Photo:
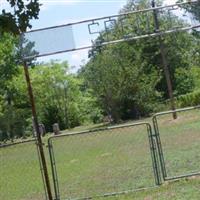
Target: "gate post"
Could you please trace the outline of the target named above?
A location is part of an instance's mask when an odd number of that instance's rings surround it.
[[[54,153],[52,142],[51,138],[49,138],[48,141],[48,147],[50,159],[51,167],[51,169],[53,181],[54,192],[55,196],[55,200],[60,200],[59,184],[58,179],[57,173],[56,164]]]
[[[50,183],[49,178],[46,161],[43,147],[40,130],[39,129],[39,125],[36,112],[35,103],[32,88],[27,64],[25,60],[23,63],[23,64],[25,76],[27,84],[29,97],[31,105],[32,112],[34,123],[35,123],[36,135],[38,146],[39,154],[41,162],[41,163],[43,170],[42,175],[44,175],[44,180],[49,200],[53,200],[52,194],[51,191]]]
[[[160,135],[158,126],[157,121],[157,115],[155,114],[152,119],[153,123],[154,130],[155,134],[155,138],[156,140],[157,146],[159,157],[161,169],[162,175],[162,177],[164,180],[167,175],[165,164],[163,153],[161,139],[160,140]]]
[[[149,144],[152,161],[152,164],[155,180],[156,185],[161,185],[160,171],[159,166],[159,162],[157,153],[156,144],[154,138],[154,136],[152,132],[152,128],[150,124],[148,123],[146,123],[148,136],[149,140]]]

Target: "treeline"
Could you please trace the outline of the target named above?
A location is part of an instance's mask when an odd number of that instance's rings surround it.
[[[158,37],[154,37],[137,40],[133,40],[128,42],[110,46],[102,47],[94,47],[90,52],[90,61],[80,71],[80,76],[84,78],[85,82],[86,88],[91,88],[94,96],[98,99],[102,108],[106,114],[112,116],[113,120],[117,122],[122,119],[123,120],[147,116],[151,113],[160,110],[163,106],[163,102],[167,102],[168,96],[166,80],[164,73],[161,53],[160,48],[160,42]],[[185,98],[189,98],[185,94],[190,93],[190,97],[196,99],[192,102],[198,103],[200,99],[199,92],[195,92],[195,98],[192,94],[193,91],[198,89],[200,85],[198,81],[199,77],[200,57],[200,33],[196,30],[189,32],[178,32],[174,34],[165,35],[162,39],[168,67],[173,88],[174,97],[182,96],[177,104],[186,107]],[[123,19],[123,26],[125,30],[121,33],[118,29],[121,25],[119,21],[111,25],[109,33],[103,33],[96,39],[96,44],[104,40],[104,36],[114,39],[116,38],[123,38],[124,34],[128,35],[132,34],[134,22],[138,16]],[[159,24],[168,28],[173,20],[173,24],[178,26],[188,23],[174,14],[170,17],[165,13],[159,17]],[[146,18],[140,16],[140,33],[146,32]],[[187,9],[199,20],[198,9],[200,14],[200,7],[187,7]],[[122,12],[127,12],[135,9],[135,4],[131,1],[123,8]],[[136,9],[145,9],[148,5],[148,1],[141,0]],[[148,26],[155,27],[153,18]]]
[[[29,69],[31,79],[35,98],[37,111],[39,119],[39,122],[44,124],[47,131],[52,131],[52,125],[55,123],[59,123],[61,130],[74,127],[86,123],[96,123],[102,121],[102,113],[95,97],[92,96],[90,90],[85,91],[83,88],[83,80],[75,75],[69,73],[69,68],[67,62],[59,63],[52,62],[50,63],[37,65]],[[18,66],[18,70],[7,83],[7,87],[2,92],[0,98],[0,128],[2,140],[7,138],[20,137],[25,137],[28,135],[32,134],[32,122],[31,111],[23,69],[21,66]]]
[[[169,95],[168,97],[167,87],[162,65],[162,60],[160,52],[160,44],[158,38],[150,38],[126,42],[99,48],[94,47],[89,53],[89,61],[75,74],[70,73],[69,66],[67,62],[60,63],[53,61],[49,63],[36,63],[29,68],[31,79],[33,85],[39,122],[44,124],[47,131],[52,131],[52,124],[59,123],[61,129],[67,129],[87,123],[96,123],[103,122],[105,119],[111,122],[116,123],[122,120],[133,119],[148,116],[152,113],[165,109],[169,109],[168,104]],[[0,39],[0,140],[9,139],[28,136],[32,134],[32,121],[30,105],[27,93],[27,88],[21,64],[19,61],[18,41],[15,36],[4,32]],[[181,32],[174,34],[168,35],[162,38],[170,71],[170,75],[177,106],[186,106],[200,104],[200,34],[197,29],[189,32]],[[122,33],[115,27],[117,23],[111,29],[107,37],[114,38]],[[135,19],[130,18],[124,21],[125,32],[129,34],[129,28]],[[121,11],[126,12],[135,9],[134,5],[131,0]],[[166,25],[172,21],[164,13],[160,22]],[[198,16],[197,7],[186,8],[199,20]],[[138,6],[139,10],[145,8],[147,4],[147,0],[142,0]],[[187,23],[173,15],[173,22],[178,24]],[[152,18],[150,26],[155,26]],[[145,19],[141,19],[143,23],[145,24]],[[96,42],[103,38],[99,37]]]

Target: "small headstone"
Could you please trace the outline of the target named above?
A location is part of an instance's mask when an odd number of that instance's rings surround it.
[[[56,123],[54,124],[53,125],[53,131],[55,135],[59,135],[60,134],[60,130],[59,125],[60,124]]]

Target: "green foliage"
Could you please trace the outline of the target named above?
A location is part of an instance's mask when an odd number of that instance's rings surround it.
[[[59,63],[52,62],[47,64],[37,65],[29,70],[34,93],[40,122],[45,124],[47,131],[52,131],[52,125],[55,123],[59,123],[61,129],[72,128],[81,124],[88,122],[94,121],[92,114],[96,109],[94,105],[95,104],[95,100],[88,91],[81,91],[82,84],[82,80],[77,78],[76,76],[68,72],[68,66],[67,62]],[[18,76],[14,77],[11,83],[11,87],[13,91],[14,101],[15,105],[21,108],[30,109],[28,100],[27,95],[27,90],[25,81],[23,76],[23,71],[21,70]]]
[[[101,51],[101,53],[92,58],[82,71],[82,75],[85,79],[86,85],[92,89],[93,93],[99,101],[101,106],[104,110],[104,115],[111,115],[115,123],[121,119],[127,119],[131,117],[138,117],[147,114],[152,111],[152,107],[154,107],[149,105],[156,103],[154,102],[159,93],[154,90],[156,84],[159,79],[159,77],[155,69],[155,68],[150,69],[146,69],[147,63],[140,63],[140,53],[132,45],[124,43],[117,46],[108,47]],[[139,48],[139,42],[134,45]],[[144,72],[148,71],[148,75]]]
[[[186,10],[194,16],[194,20],[195,19],[199,21],[200,21],[200,1],[198,1],[197,4],[190,4],[186,6],[183,6]],[[180,0],[177,2],[184,2],[184,0]]]
[[[200,104],[200,90],[195,90],[197,91],[194,91],[190,93],[188,93],[184,95],[180,95],[177,99],[177,105],[180,107],[195,106]]]
[[[178,96],[177,99],[177,104],[179,107],[194,106],[199,105],[200,103],[200,68],[198,67],[192,67],[190,71],[190,76],[193,80],[194,87],[192,91],[186,94]],[[181,80],[179,84],[183,84],[181,82]],[[185,81],[183,80],[182,80],[183,82]]]
[[[2,34],[0,38],[0,83],[1,87],[0,88],[0,92],[5,89],[7,88],[7,84],[18,71],[18,69],[16,65],[16,56],[17,52],[16,51],[15,46],[17,42],[16,38],[9,34]]]
[[[200,87],[200,64],[199,67],[195,67],[195,66],[191,68],[191,73],[194,81],[195,89],[196,90],[198,90]]]
[[[17,65],[16,66],[17,56],[17,52],[15,47],[17,43],[17,42],[16,38],[11,35],[7,33],[4,33],[0,39],[0,94],[1,98],[0,105],[1,110],[0,113],[0,125],[1,139],[11,138],[15,137],[13,136],[19,137],[23,135],[23,130],[22,130],[25,122],[24,121],[24,115],[22,110],[18,110],[14,105],[14,94],[12,89],[10,86],[10,84],[13,78],[19,73],[19,69]]]
[[[86,123],[97,123],[111,117],[114,122],[150,115],[150,113],[159,111],[164,106],[159,102],[168,101],[168,96],[167,87],[162,65],[162,59],[160,51],[160,46],[158,38],[154,37],[121,43],[116,45],[100,47],[94,46],[89,53],[89,60],[87,64],[81,68],[78,74],[70,74],[67,62],[59,63],[54,62],[32,65],[29,69],[34,92],[39,119],[40,122],[45,124],[47,131],[52,131],[52,123],[59,123],[61,129],[71,128]],[[39,0],[25,2],[21,0],[19,1],[7,0],[15,10],[11,13],[4,11],[0,17],[0,32],[4,33],[0,39],[0,131],[3,139],[9,138],[21,137],[27,134],[31,135],[32,117],[31,119],[30,104],[27,96],[27,88],[22,69],[19,62],[19,54],[28,52],[31,56],[34,51],[30,51],[33,44],[28,43],[23,53],[17,47],[17,38],[5,32],[11,32],[18,35],[20,31],[25,31],[27,27],[31,29],[30,20],[38,17],[39,11]],[[174,93],[180,105],[196,105],[199,100],[198,92],[200,87],[199,76],[200,56],[200,39],[198,31],[191,32],[180,32],[162,37],[163,42],[173,87]],[[116,24],[111,24],[108,33],[102,32],[94,43],[98,44],[106,40],[106,38],[113,39],[125,37],[129,37],[134,30],[136,33],[138,28],[135,23],[137,16],[123,19],[123,32],[120,28],[120,18],[116,20]],[[171,20],[167,14],[163,12],[159,19],[161,29],[167,26],[171,23],[179,25],[187,22],[174,15]],[[129,1],[120,12],[126,12],[138,9],[143,9],[149,7],[149,0],[138,1],[137,6],[133,1]],[[146,20],[145,16],[141,16],[139,20],[140,24],[140,33],[146,32]],[[152,16],[149,25],[151,30],[154,30],[154,22]],[[179,99],[178,95],[182,95]]]
[[[0,138],[0,140],[9,139],[11,139],[25,137],[25,133],[26,133],[25,129],[27,126],[28,125],[27,120],[29,116],[27,114],[27,110],[10,107],[8,108],[6,108],[6,109],[3,116],[0,117],[0,131],[3,133],[2,138]],[[30,132],[29,135],[31,134]]]
[[[164,44],[166,53],[166,58],[167,60],[170,73],[170,76],[175,94],[181,94],[186,93],[191,91],[192,85],[192,79],[189,74],[190,74],[190,67],[194,66],[193,65],[191,61],[190,63],[191,56],[191,52],[193,48],[193,43],[194,39],[192,35],[186,32],[182,32],[171,35],[165,36],[164,40]],[[164,100],[169,98],[167,90],[166,77],[165,79],[164,73],[162,67],[162,63],[160,60],[156,65],[161,71],[161,76],[162,76],[161,80],[155,88],[159,91],[163,93]],[[184,91],[183,87],[183,83],[180,83],[180,81],[184,81],[187,86]],[[160,54],[159,52],[157,59],[160,59]]]
[[[131,41],[115,45],[98,48],[94,46],[89,55],[90,59],[86,66],[82,69],[81,73],[85,80],[87,86],[93,90],[93,94],[98,100],[104,112],[104,115],[112,116],[115,122],[116,122],[122,119],[137,118],[141,116],[145,116],[157,109],[158,102],[168,99],[167,85],[162,64],[162,59],[160,51],[160,46],[158,38],[150,38]],[[184,94],[192,91],[194,87],[194,83],[190,73],[190,67],[192,67],[195,61],[191,62],[191,53],[196,46],[195,42],[194,35],[186,32],[182,32],[171,35],[167,35],[161,39],[163,40],[167,60],[174,91],[176,95]],[[118,20],[116,25],[106,34],[104,32],[97,38],[96,43],[103,42],[106,38],[113,39],[125,36],[129,36],[133,31],[138,32],[137,27],[134,27],[137,15],[130,18],[125,18],[123,21],[123,32],[118,29],[120,23]],[[166,12],[159,18],[161,29],[171,23],[179,25],[185,23],[184,21],[173,15],[171,20]],[[147,7],[148,2],[146,0],[138,2],[137,7],[131,0],[120,12],[125,12],[133,10],[136,8],[143,9]],[[140,31],[141,33],[146,30],[146,18],[142,15],[140,18]],[[152,17],[150,20],[150,29],[154,29],[154,22]]]
[[[193,91],[194,87],[194,80],[192,76],[192,74],[189,70],[182,68],[177,68],[175,72],[175,81],[176,89],[174,93],[175,93],[177,97],[177,95],[182,95]]]
[[[4,9],[3,8],[2,13],[0,16],[0,33],[9,32],[9,33],[20,34],[21,32],[25,32],[27,29],[32,27],[30,23],[31,20],[34,19],[38,19],[40,8],[39,0],[29,0],[25,1],[21,0],[7,0],[7,1],[10,5],[10,6],[13,11],[14,12],[9,12]]]

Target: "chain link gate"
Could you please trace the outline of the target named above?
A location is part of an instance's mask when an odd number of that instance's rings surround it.
[[[149,188],[160,184],[160,176],[155,141],[153,137],[151,126],[149,123],[143,122],[141,123],[131,124],[98,129],[56,136],[49,138],[48,143],[54,184],[55,198],[56,200],[65,199],[86,199],[94,197],[116,195],[122,193]]]
[[[155,133],[157,146],[161,168],[162,176],[164,181],[176,179],[198,175],[200,175],[200,169],[199,165],[200,161],[200,152],[199,148],[200,140],[200,135],[199,131],[200,127],[200,106],[179,109],[172,111],[163,112],[155,114],[152,119]],[[178,115],[178,119],[174,120],[171,119],[171,114],[176,111]],[[162,128],[158,125],[162,124]]]

